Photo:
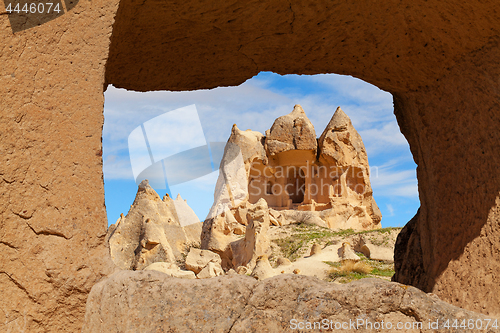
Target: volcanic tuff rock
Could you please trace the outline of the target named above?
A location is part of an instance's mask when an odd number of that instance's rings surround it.
[[[187,201],[183,199],[179,193],[174,201],[173,201],[178,219],[182,227],[184,227],[186,232],[189,232],[185,229],[192,225],[195,225],[200,222],[198,217],[187,203]]]
[[[363,142],[360,135],[354,128],[350,119],[340,107],[338,107],[330,121],[318,140],[321,156],[330,162],[340,166],[348,166],[355,165],[359,167],[369,168],[368,160]]]
[[[296,105],[290,114],[277,118],[271,129],[266,132],[266,136],[252,130],[242,131],[234,125],[226,146],[214,195],[214,202],[203,227],[202,248],[217,252],[222,257],[222,266],[226,269],[247,265],[251,268],[255,265],[255,259],[260,255],[269,253],[265,235],[268,225],[282,226],[291,223],[309,223],[334,229],[348,229],[365,230],[380,228],[381,214],[373,198],[370,182],[368,160],[362,140],[346,114],[339,107],[318,141],[313,126],[300,105]],[[260,219],[265,221],[263,229],[253,230]],[[254,237],[262,239],[257,242]]]
[[[267,205],[264,199],[262,199],[248,209],[247,214],[247,220],[249,223],[246,229],[245,237],[231,243],[232,263],[233,267],[246,266],[254,267],[257,257],[270,254],[270,243],[267,234],[270,225],[269,212]]]
[[[440,321],[440,329],[446,320],[485,320],[485,316],[450,305],[413,287],[375,279],[365,279],[342,285],[324,282],[312,277],[284,274],[260,281],[241,275],[228,275],[207,280],[189,280],[172,278],[162,273],[151,271],[121,271],[96,284],[90,293],[87,305],[83,333],[104,332],[155,332],[159,331],[184,332],[263,332],[291,332],[291,320],[315,322],[326,319],[339,323],[360,320],[373,323],[390,322],[395,326],[399,322],[405,323],[422,322],[423,326],[421,332],[435,332],[428,327],[429,322]],[[455,332],[472,332],[475,330],[458,328]],[[348,328],[345,332],[360,332]],[[412,330],[401,330],[401,332],[412,332]]]
[[[255,266],[252,271],[251,276],[258,280],[263,280],[274,276],[277,275],[270,264],[267,255],[262,255],[262,256],[257,257]]]
[[[342,261],[348,260],[355,261],[359,261],[360,257],[356,254],[352,248],[350,243],[346,242],[343,242],[341,248],[339,248],[339,257],[340,257]]]
[[[177,278],[191,279],[195,279],[196,277],[195,273],[189,270],[181,270],[177,265],[169,263],[163,262],[154,262],[142,270],[147,271],[148,271],[152,270],[161,272],[168,275],[169,276]]]
[[[224,269],[235,268],[242,266],[254,267],[256,258],[261,255],[270,253],[270,246],[267,234],[270,224],[269,211],[265,200],[260,200],[253,205],[246,202],[241,211],[245,212],[244,220],[247,224],[245,227],[245,235],[242,239],[234,230],[243,225],[241,218],[238,222],[230,210],[227,211],[215,218],[208,219],[204,222],[201,237],[201,247],[215,252],[221,256],[222,260],[222,266]]]
[[[291,150],[312,150],[315,155],[317,147],[316,132],[311,122],[306,115],[303,109],[300,105],[295,105],[293,110],[290,114],[282,116],[276,119],[271,128],[272,129],[266,131],[265,146],[267,152],[271,155],[275,155],[279,153]]]
[[[122,269],[142,269],[155,262],[163,262],[174,263],[183,259],[183,255],[189,246],[200,243],[199,239],[201,232],[202,223],[195,223],[182,228],[177,215],[175,202],[167,195],[161,200],[157,193],[150,187],[148,181],[144,179],[139,186],[136,197],[126,217],[121,216],[116,225],[109,228],[108,239],[111,257],[117,266]]]
[[[220,263],[216,263],[211,261],[195,276],[199,279],[203,279],[210,278],[222,275],[224,275],[224,271],[221,267]]]
[[[221,259],[219,255],[211,251],[206,250],[202,250],[194,248],[191,248],[186,258],[185,263],[185,268],[197,274],[211,262],[216,263],[220,265],[221,263]]]

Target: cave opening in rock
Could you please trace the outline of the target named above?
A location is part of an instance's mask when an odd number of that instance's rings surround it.
[[[305,173],[302,168],[293,167],[289,167],[288,170],[287,183],[285,187],[287,190],[287,194],[292,201],[292,204],[300,204],[304,201],[305,187]]]
[[[176,164],[180,170],[187,163],[200,165],[197,170],[199,177],[183,177],[189,181],[175,183],[170,176],[165,173],[166,163],[157,163],[159,171],[166,176],[166,186],[153,186],[161,196],[168,193],[175,198],[179,194],[185,199],[201,220],[204,220],[213,202],[213,194],[223,147],[230,135],[233,123],[243,131],[250,129],[265,134],[276,118],[290,113],[295,104],[300,104],[316,130],[318,139],[338,106],[344,110],[362,137],[368,155],[373,195],[383,215],[382,226],[403,226],[415,213],[419,205],[414,162],[405,139],[400,132],[393,113],[392,96],[361,80],[346,76],[332,74],[318,75],[280,75],[269,72],[263,72],[239,86],[180,92],[165,91],[145,92],[134,92],[109,86],[105,94],[103,141],[103,151],[106,205],[109,223],[113,223],[122,213],[126,214],[137,190],[137,184],[143,179],[134,179],[130,158],[129,136],[133,130],[138,128],[148,134],[147,122],[171,111],[191,105],[196,105],[198,129],[202,130],[201,135],[195,135],[193,131],[179,131],[165,136],[166,144],[192,151],[191,155],[185,152],[184,164]],[[279,153],[265,165],[258,161],[254,163],[249,175],[249,201],[255,204],[262,196],[270,207],[281,209],[291,206],[296,207],[314,202],[318,211],[330,201],[330,197],[342,198],[347,192],[362,196],[365,184],[359,168],[325,167],[325,161],[318,162],[316,151],[306,149]],[[197,148],[204,146],[211,147],[206,158],[194,158]],[[275,174],[278,167],[283,167],[282,177],[261,177],[272,169]],[[160,139],[161,135],[146,135],[152,146]],[[219,149],[212,143],[219,143]],[[145,153],[155,154],[154,150]]]

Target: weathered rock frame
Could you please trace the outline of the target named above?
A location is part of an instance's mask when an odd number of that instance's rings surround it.
[[[394,94],[395,115],[417,162],[421,208],[398,242],[396,280],[437,294],[443,299],[464,308],[499,315],[500,291],[497,283],[500,273],[500,176],[498,170],[500,163],[500,68],[499,64],[500,4],[492,0],[459,2],[418,0],[373,2],[369,1],[319,2],[315,1],[223,2],[175,1],[145,2],[96,0],[79,2],[69,13],[38,27],[12,34],[7,15],[0,15],[0,107],[0,282],[3,297],[0,301],[0,331],[77,332],[82,324],[86,296],[93,285],[113,269],[104,245],[106,222],[102,168],[103,91],[108,84],[139,91],[158,90],[187,90],[240,84],[260,71],[303,74],[330,73],[351,74]]]

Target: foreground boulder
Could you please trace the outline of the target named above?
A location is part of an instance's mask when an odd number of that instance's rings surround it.
[[[389,322],[394,326],[400,323],[408,328],[397,331],[408,332],[422,324],[421,332],[434,332],[436,327],[429,328],[429,324],[438,325],[441,330],[447,320],[470,321],[486,324],[486,316],[453,306],[415,288],[400,284],[374,279],[363,279],[349,284],[341,285],[323,282],[315,278],[296,275],[285,274],[261,281],[246,276],[236,275],[224,276],[208,280],[194,280],[176,279],[156,271],[120,271],[94,286],[88,298],[83,333],[108,332],[289,332],[300,325],[317,322],[330,325],[332,332],[336,323],[354,323],[361,332],[373,325],[384,323],[386,332]],[[453,332],[473,332],[475,329],[459,328]],[[343,332],[355,332],[351,325]],[[495,332],[490,329],[483,332]]]

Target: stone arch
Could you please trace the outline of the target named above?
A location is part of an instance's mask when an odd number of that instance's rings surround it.
[[[490,283],[498,279],[500,244],[500,177],[497,169],[500,164],[500,108],[499,57],[500,13],[498,1],[474,0],[461,3],[437,1],[333,2],[309,1],[230,2],[168,1],[162,2],[106,1],[80,2],[71,12],[38,27],[12,34],[7,15],[0,15],[0,35],[2,41],[0,87],[0,141],[2,152],[0,159],[1,272],[11,299],[1,305],[6,318],[0,318],[0,329],[11,330],[24,319],[13,305],[23,307],[27,331],[79,331],[82,321],[87,293],[95,282],[112,271],[104,244],[106,225],[102,177],[101,141],[103,93],[107,84],[138,91],[159,90],[188,90],[240,84],[260,71],[273,71],[280,74],[336,73],[353,75],[392,93],[398,122],[409,143],[417,165],[421,208],[399,238],[395,256],[397,267],[396,280],[437,294],[443,299],[468,309],[494,314],[500,314],[499,287]]]

